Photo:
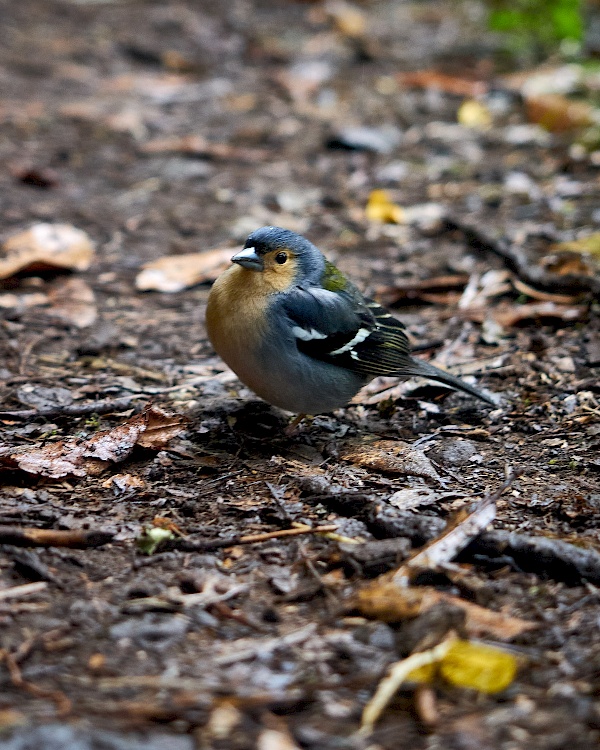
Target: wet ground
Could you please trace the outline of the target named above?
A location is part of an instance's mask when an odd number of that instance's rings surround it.
[[[353,5],[312,2],[5,2],[0,5],[0,215],[3,241],[39,222],[68,223],[86,232],[96,249],[89,269],[68,274],[29,268],[4,280],[0,296],[0,417],[3,457],[74,439],[79,445],[126,422],[147,405],[189,418],[179,436],[129,447],[118,460],[68,473],[20,470],[13,459],[2,464],[1,528],[77,532],[80,548],[27,546],[5,534],[0,552],[1,689],[0,746],[8,748],[311,748],[592,748],[600,737],[599,393],[600,331],[593,257],[561,254],[555,246],[598,231],[598,160],[574,146],[570,134],[548,134],[529,122],[522,97],[498,82],[498,40],[486,34],[478,4],[375,2]],[[249,232],[267,223],[305,233],[365,291],[393,307],[422,355],[500,396],[496,409],[429,383],[374,383],[346,409],[303,422],[291,438],[282,432],[290,417],[256,400],[214,355],[203,325],[208,283],[170,294],[139,290],[134,282],[142,266],[163,256],[240,246]],[[493,530],[549,540],[549,552],[518,555],[517,542],[475,550],[420,583],[538,627],[504,640],[520,669],[510,687],[492,696],[438,682],[424,700],[411,683],[398,693],[369,736],[358,735],[362,712],[390,664],[440,641],[456,621],[439,608],[390,623],[365,617],[352,599],[366,582],[398,564],[473,500],[498,489],[511,472],[517,475],[498,500]],[[400,224],[369,219],[364,208],[377,188],[407,213]],[[456,123],[462,101],[479,95],[493,121],[486,129]],[[174,533],[167,545],[147,556],[136,541],[153,523]],[[435,69],[453,77],[437,84],[408,81],[399,74]],[[66,306],[72,277],[83,283],[86,310]],[[253,541],[243,537],[294,529],[304,533]],[[587,567],[557,558],[589,552]],[[95,547],[90,532],[106,532],[108,542]],[[396,539],[392,552],[367,543]],[[498,646],[501,638],[488,632],[478,638]],[[102,402],[101,414],[78,407]],[[35,586],[6,596],[11,586]]]

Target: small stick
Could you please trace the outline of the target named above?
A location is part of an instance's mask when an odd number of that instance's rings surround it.
[[[326,533],[335,531],[337,528],[337,524],[314,527],[304,526],[295,528],[244,536],[240,537],[238,543],[245,544],[265,541],[276,538],[304,535],[310,533]]]
[[[5,649],[0,650],[0,661],[4,660],[12,683],[17,688],[22,689],[37,698],[48,699],[54,702],[59,717],[65,717],[71,712],[72,704],[68,697],[60,690],[50,690],[42,688],[35,684],[24,679],[18,664],[17,657]]]
[[[277,531],[258,534],[231,537],[224,539],[215,539],[197,540],[186,538],[173,539],[165,542],[161,547],[163,549],[176,549],[184,551],[205,551],[229,547],[242,544],[250,544],[263,542],[273,539],[297,536],[313,533],[326,533],[335,531],[337,528],[337,524],[313,527],[306,526],[290,529],[285,529]]]
[[[22,529],[13,527],[0,528],[0,544],[8,544],[23,547],[62,547],[84,549],[98,547],[108,543],[115,537],[113,533],[101,530],[59,530],[32,528]]]
[[[9,599],[13,599],[38,593],[48,588],[48,583],[43,581],[37,581],[0,590],[0,602]]]
[[[91,414],[104,414],[121,411],[130,407],[132,400],[142,398],[148,398],[147,394],[133,394],[128,396],[117,399],[109,399],[86,403],[87,404],[70,404],[62,406],[49,407],[40,409],[34,409],[10,411],[0,411],[0,419],[7,419],[24,420],[33,419],[39,417],[46,417],[51,418],[69,416],[83,416]]]

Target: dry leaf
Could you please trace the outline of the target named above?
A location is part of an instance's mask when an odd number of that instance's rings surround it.
[[[563,252],[588,254],[595,258],[600,260],[600,232],[598,232],[573,241],[560,243],[551,246],[551,251],[556,252]]]
[[[483,644],[460,640],[455,640],[439,663],[439,674],[448,682],[458,687],[473,689],[489,694],[493,694],[505,690],[514,680],[517,670],[517,662],[513,655],[501,649]]]
[[[90,286],[80,278],[68,278],[57,283],[48,293],[48,298],[51,304],[48,313],[51,317],[59,319],[80,329],[91,326],[97,320],[97,311],[94,293]]]
[[[484,95],[488,88],[487,84],[483,81],[445,74],[434,70],[422,70],[397,74],[397,79],[400,84],[408,87],[438,90],[452,95],[474,97]]]
[[[462,609],[465,614],[465,628],[471,637],[480,637],[484,635],[491,635],[501,640],[509,640],[522,633],[539,626],[535,623],[490,610],[430,587],[407,588],[395,583],[389,573],[385,574],[358,591],[354,604],[366,616],[386,622],[398,622],[414,618],[442,602]]]
[[[528,121],[540,125],[547,130],[554,133],[562,133],[586,127],[594,124],[594,108],[586,102],[572,100],[560,94],[549,93],[526,98],[526,112]]]
[[[498,648],[453,638],[449,639],[426,651],[416,653],[390,666],[388,673],[380,683],[375,694],[364,709],[361,724],[361,732],[370,732],[400,686],[407,681],[430,683],[439,675],[452,685],[488,693],[497,693],[507,688],[514,680],[517,670],[517,663],[514,656]]]
[[[458,111],[457,116],[457,120],[460,124],[475,130],[485,131],[492,127],[492,117],[488,108],[480,102],[474,99],[470,99],[463,102]]]
[[[391,202],[386,191],[382,190],[373,190],[370,195],[365,210],[366,217],[371,221],[401,224],[405,223],[405,212],[401,207]]]
[[[231,257],[235,250],[229,249],[215,249],[204,252],[180,255],[176,256],[165,256],[145,265],[136,278],[136,288],[143,291],[154,290],[169,293],[174,293],[206,281],[213,281],[229,266]]]
[[[334,1],[326,4],[326,11],[333,20],[338,30],[345,36],[352,38],[357,38],[364,35],[366,28],[366,18],[364,13],[357,7],[341,0]]]
[[[493,521],[496,515],[496,501],[491,497],[479,502],[475,509],[470,512],[461,512],[457,516],[438,537],[430,541],[393,573],[393,580],[398,582],[407,581],[416,573],[424,569],[435,569],[452,560],[476,537]]]
[[[553,302],[536,302],[520,305],[500,304],[492,312],[494,321],[503,327],[511,327],[529,321],[540,321],[557,320],[568,323],[584,319],[588,316],[588,309],[584,306],[572,306],[560,305]]]
[[[342,459],[369,469],[397,475],[408,475],[424,477],[440,481],[440,477],[423,451],[416,449],[401,441],[381,440],[368,445],[353,446],[342,455]]]
[[[29,272],[52,269],[86,270],[90,266],[94,253],[94,247],[87,234],[71,225],[59,224],[39,223],[27,230],[12,236],[3,245],[4,257],[0,258],[0,279],[8,278],[23,271]]]
[[[23,446],[15,449],[10,446],[0,446],[0,465],[10,469],[18,469],[32,474],[56,478],[67,476],[83,476],[100,474],[112,463],[120,463],[128,457],[136,445],[157,450],[164,448],[173,437],[183,431],[188,419],[181,415],[171,415],[153,406],[149,406],[141,413],[134,416],[115,428],[97,433],[88,440],[74,439],[67,439],[41,446]]]

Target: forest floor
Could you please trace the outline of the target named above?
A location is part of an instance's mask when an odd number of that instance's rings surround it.
[[[164,748],[364,750],[593,748],[600,741],[600,330],[597,244],[580,245],[600,230],[599,152],[576,143],[572,133],[547,132],[532,121],[532,103],[497,64],[498,41],[487,34],[477,3],[411,2],[334,3],[256,2],[4,0],[0,5],[0,233],[13,260],[31,252],[31,226],[64,224],[86,233],[37,229],[42,249],[75,241],[74,259],[61,264],[39,256],[10,270],[0,256],[0,629],[0,746],[4,748]],[[288,416],[255,399],[215,355],[205,334],[204,311],[215,266],[192,259],[197,276],[172,293],[152,289],[162,272],[139,277],[145,263],[215,249],[219,267],[252,230],[269,223],[304,233],[365,291],[387,305],[405,323],[417,353],[499,397],[496,409],[432,383],[374,382],[345,409],[304,421],[290,437],[284,431]],[[440,669],[430,685],[406,680],[371,727],[360,718],[391,664],[457,637],[507,659],[517,674],[487,690]],[[497,517],[470,531],[447,558],[402,569],[394,579],[384,577],[450,523],[461,529],[468,511],[484,501]],[[151,550],[156,529],[167,538]]]

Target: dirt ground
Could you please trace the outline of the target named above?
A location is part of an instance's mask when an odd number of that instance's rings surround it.
[[[0,540],[0,748],[191,748],[282,750],[593,748],[600,741],[600,459],[600,325],[597,275],[579,258],[569,270],[554,246],[600,230],[598,159],[574,145],[571,134],[548,134],[529,122],[522,96],[498,84],[498,40],[485,33],[478,3],[402,2],[329,3],[256,1],[4,0],[0,4],[0,211],[2,241],[40,222],[70,224],[87,233],[96,248],[89,268],[68,273],[30,268],[5,279],[0,294]],[[137,289],[140,267],[163,256],[240,247],[249,231],[266,224],[285,226],[308,236],[365,291],[393,307],[421,356],[468,378],[500,399],[495,409],[433,384],[376,382],[344,410],[306,420],[290,438],[282,431],[290,417],[256,400],[214,355],[203,328],[208,282],[172,294]],[[372,617],[357,605],[356,594],[441,531],[453,514],[500,488],[510,472],[517,475],[499,498],[492,530],[465,548],[457,562],[424,573],[412,583],[461,600],[401,617]],[[359,733],[361,715],[391,663],[436,645],[452,632],[499,647],[515,657],[519,672],[506,689],[491,694],[437,680],[431,689],[404,684],[369,733]],[[172,440],[136,443],[101,465],[83,462],[77,471],[25,470],[16,458],[47,446],[84,445],[96,435],[129,422],[150,407],[189,418]],[[511,637],[465,625],[461,601],[537,625]],[[364,214],[370,195],[379,188],[406,213],[400,224],[380,222]],[[464,99],[484,101],[493,121],[486,129],[456,123]],[[74,531],[75,547],[26,543],[14,531]],[[171,540],[148,555],[137,542],[151,525],[173,531]],[[406,84],[399,74],[435,69],[453,77],[437,85]],[[252,541],[240,537],[294,529],[304,533]],[[70,299],[73,278],[85,299]]]

